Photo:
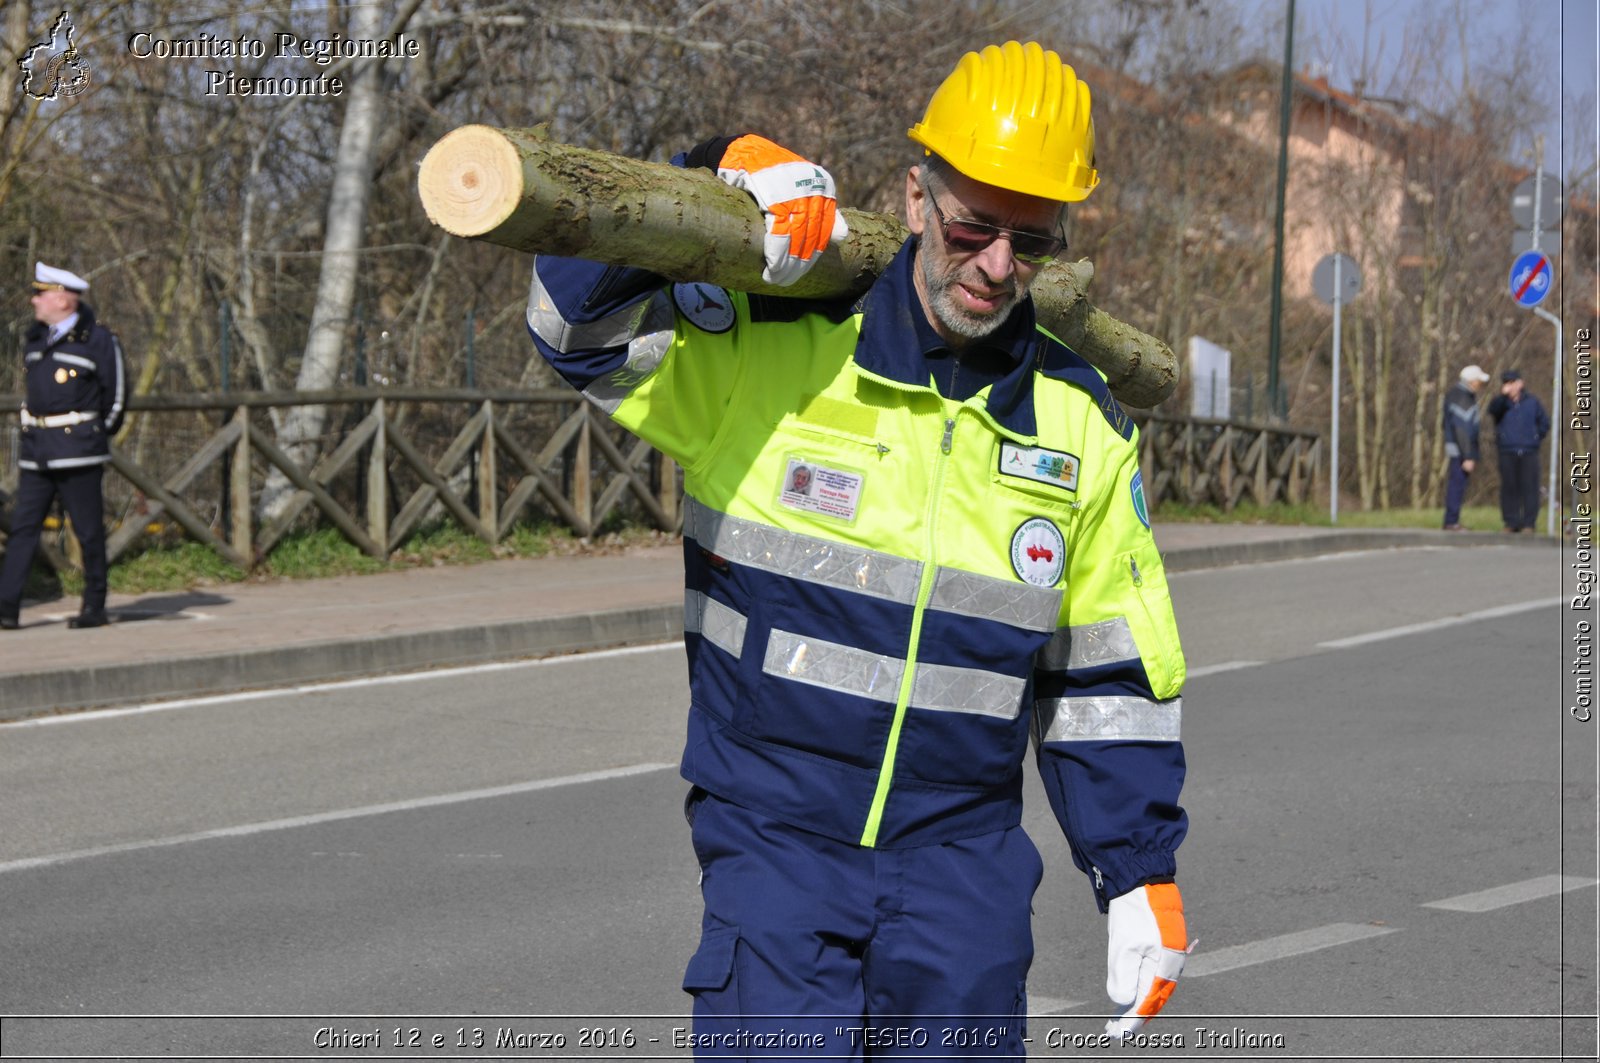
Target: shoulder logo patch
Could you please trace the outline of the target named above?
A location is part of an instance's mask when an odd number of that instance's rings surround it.
[[[1065,541],[1060,529],[1050,520],[1039,516],[1026,521],[1017,528],[1012,537],[1010,555],[1014,570],[1020,579],[1032,585],[1045,588],[1052,588],[1059,582],[1065,567]]]
[[[1137,517],[1146,528],[1150,529],[1150,522],[1142,475],[1142,471],[1136,471],[1131,482],[1132,503]]]
[[[703,282],[677,283],[673,289],[673,298],[678,309],[690,322],[703,331],[715,334],[730,331],[735,321],[735,312],[732,297],[725,289]]]

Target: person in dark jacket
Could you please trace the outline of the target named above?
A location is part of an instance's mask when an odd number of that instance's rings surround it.
[[[1501,505],[1505,532],[1533,531],[1540,505],[1539,448],[1551,426],[1547,413],[1537,398],[1526,391],[1520,371],[1511,368],[1503,373],[1500,394],[1489,403],[1488,412],[1497,426],[1496,437],[1501,485]]]
[[[1446,394],[1443,410],[1443,424],[1446,454],[1449,459],[1443,525],[1445,530],[1462,530],[1460,512],[1470,477],[1480,458],[1480,431],[1481,415],[1477,397],[1491,376],[1475,363],[1461,370],[1458,381]]]
[[[83,551],[84,587],[81,611],[68,625],[74,628],[92,628],[106,625],[107,561],[101,484],[104,464],[110,460],[109,442],[122,422],[127,387],[123,355],[116,335],[96,321],[92,308],[82,301],[89,282],[75,273],[39,262],[36,266],[32,303],[35,321],[24,338],[25,398],[21,412],[20,477],[0,580],[0,629],[17,629],[23,588],[50,505],[59,495]]]

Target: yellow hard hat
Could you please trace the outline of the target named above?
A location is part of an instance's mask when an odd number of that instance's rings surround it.
[[[1037,42],[1010,42],[966,54],[933,94],[923,119],[907,132],[911,139],[949,162],[956,170],[980,182],[1052,200],[1074,202],[1084,200],[1100,181],[1094,165],[1094,136],[1089,89],[1055,51],[1046,51]]]

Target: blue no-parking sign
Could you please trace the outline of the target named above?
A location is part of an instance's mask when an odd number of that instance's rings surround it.
[[[1510,293],[1520,306],[1532,308],[1543,301],[1552,288],[1552,266],[1549,256],[1540,251],[1532,250],[1519,255],[1511,268],[1509,281]]]

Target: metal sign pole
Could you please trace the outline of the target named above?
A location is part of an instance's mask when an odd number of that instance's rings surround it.
[[[1335,256],[1333,264],[1334,277],[1332,373],[1331,445],[1330,462],[1330,517],[1333,524],[1338,523],[1338,504],[1341,350],[1342,266],[1342,256]]]
[[[1561,426],[1564,331],[1561,318],[1536,305],[1532,312],[1553,324],[1556,330],[1553,385],[1551,395],[1551,446],[1547,486],[1548,500],[1547,531],[1552,536],[1556,535],[1557,521],[1557,512],[1564,509],[1556,490],[1559,451],[1563,436]]]

